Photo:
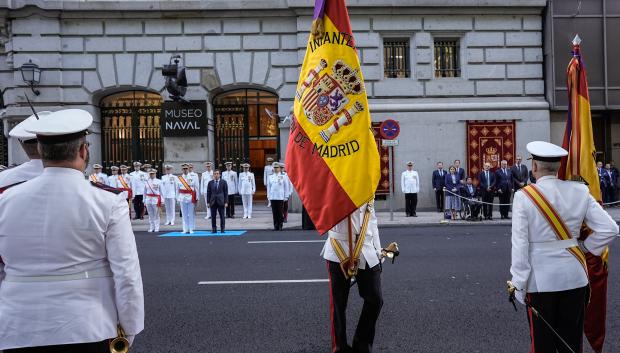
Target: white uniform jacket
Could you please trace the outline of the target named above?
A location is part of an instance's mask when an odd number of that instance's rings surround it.
[[[161,187],[162,181],[156,178],[152,179],[150,178],[146,181],[145,185],[144,196],[145,194],[144,201],[145,205],[157,205],[159,201],[163,202],[163,200],[159,200],[157,196],[146,196],[149,195],[161,195]]]
[[[371,268],[380,263],[381,256],[381,244],[378,229],[378,222],[374,210],[372,210],[360,257],[359,269],[364,269],[366,264]],[[340,244],[347,255],[349,257],[348,234],[348,219],[346,218],[332,228],[328,233],[329,238],[335,238]],[[366,209],[366,203],[351,215],[353,235],[353,239],[355,239],[355,235],[359,234],[363,220],[363,216]],[[330,239],[327,239],[321,253],[324,259],[335,262],[341,262],[332,246]]]
[[[161,194],[164,199],[177,198],[178,183],[179,183],[178,177],[172,174],[165,174],[162,178],[161,190]]]
[[[43,171],[43,167],[42,160],[38,159],[33,159],[18,166],[13,168],[8,169],[0,173],[0,188],[4,188],[19,183],[30,180],[40,175]]]
[[[40,177],[10,189],[0,199],[0,252],[5,264],[0,274],[0,313],[0,349],[103,341],[116,336],[119,321],[128,335],[135,335],[144,329],[144,305],[142,279],[135,240],[129,217],[127,203],[121,196],[92,186],[80,171],[67,168],[46,168]],[[85,271],[101,273],[86,278]],[[70,275],[83,276],[68,281]]]
[[[231,170],[232,171],[226,171],[222,172],[222,179],[226,181],[227,182],[228,190],[228,194],[230,195],[237,194],[238,192],[238,177],[236,172]]]
[[[122,187],[118,179],[118,175],[119,174],[115,175],[114,174],[109,176],[106,179],[106,185],[107,185],[114,188],[122,188]]]
[[[202,194],[206,195],[209,181],[213,180],[213,170],[207,171],[206,170],[202,173],[201,177],[201,181],[200,184],[201,194]]]
[[[514,194],[512,221],[512,263],[511,268],[512,282],[519,291],[521,301],[526,292],[553,292],[579,288],[588,284],[588,278],[578,260],[565,248],[553,248],[558,242],[556,235],[543,215],[527,195],[520,190]],[[537,180],[536,186],[556,210],[569,229],[574,239],[577,239],[582,222],[586,223],[593,231],[584,244],[593,255],[600,255],[604,249],[618,234],[618,226],[609,215],[593,198],[585,185],[570,181],[563,181],[551,176],[546,176]]]
[[[275,173],[270,176],[268,185],[267,189],[269,194],[267,195],[269,200],[286,200],[291,193],[290,188],[290,183],[288,179],[287,175],[280,172],[281,173]]]
[[[148,179],[148,174],[144,172],[140,171],[135,171],[131,173],[130,172],[131,180],[131,187],[133,194],[134,197],[138,195],[143,195],[146,180]]]
[[[264,167],[263,182],[266,187],[268,184],[269,178],[273,173],[273,166],[271,165],[267,165]]]
[[[128,174],[119,174],[117,175],[118,187],[124,189],[125,189],[125,185],[121,182],[121,178],[123,180],[128,187],[128,189],[132,190],[132,183],[131,181],[132,177]],[[125,191],[121,193],[125,199],[129,198],[129,191]],[[132,198],[133,196],[133,190],[132,192]]]
[[[403,193],[419,193],[419,179],[418,172],[413,170],[412,171],[404,170],[401,176],[401,188]]]
[[[239,175],[239,194],[244,195],[250,195],[255,193],[256,189],[254,174],[251,172],[241,172]]]
[[[196,193],[196,197],[198,197],[199,185],[198,178],[193,176],[190,172],[190,174],[183,174],[178,177],[179,179],[177,183],[177,198],[178,202],[185,202],[187,203],[192,202],[192,195],[188,193],[181,193],[180,190],[188,190],[180,180],[180,178],[183,178],[190,188],[192,190]]]
[[[195,172],[191,171],[190,170],[189,175],[191,175],[193,180],[194,178],[197,181],[198,185],[197,193],[198,192],[200,191],[200,176]]]

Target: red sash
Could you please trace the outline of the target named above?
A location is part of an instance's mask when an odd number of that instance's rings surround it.
[[[161,195],[155,193],[149,182],[147,181],[146,183],[149,188],[150,189],[152,193],[150,194],[146,194],[147,197],[157,197],[157,207],[161,207]]]
[[[196,193],[187,182],[183,177],[184,176],[179,176],[178,178],[185,188],[185,190],[179,190],[179,193],[184,194],[191,194],[192,197],[191,202],[193,203],[197,203],[197,200]]]

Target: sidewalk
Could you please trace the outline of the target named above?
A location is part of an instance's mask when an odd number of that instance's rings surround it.
[[[404,211],[394,211],[393,220],[390,220],[390,211],[377,211],[379,227],[416,226],[455,225],[511,225],[511,220],[501,220],[500,215],[498,211],[494,212],[494,219],[491,221],[472,222],[459,220],[454,221],[450,220],[443,220],[442,213],[434,212],[417,212],[418,217],[405,217]],[[239,205],[235,208],[236,214],[236,218],[232,219],[226,219],[226,230],[273,230],[272,212],[270,208],[266,207],[265,202],[258,202],[254,204],[252,219],[243,219],[243,208]],[[284,229],[301,229],[301,213],[289,213],[288,218],[288,222],[284,224]],[[211,230],[211,220],[204,219],[206,212],[198,212],[196,216],[196,230]],[[167,226],[161,225],[160,232],[182,231],[182,221],[178,214],[178,209],[177,207],[175,222],[175,226]],[[132,223],[134,231],[147,231],[149,227],[147,215],[144,220],[133,220]],[[620,207],[608,208],[607,210],[614,220],[620,221]],[[163,223],[165,220],[163,210],[159,220]],[[217,224],[219,230],[219,218]]]

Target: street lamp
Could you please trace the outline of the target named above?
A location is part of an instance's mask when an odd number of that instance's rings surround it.
[[[37,90],[35,90],[34,86],[39,84],[40,80],[41,70],[37,64],[32,63],[32,60],[29,60],[29,62],[22,65],[20,69],[22,75],[23,81],[29,85],[34,94],[38,96],[41,93]]]

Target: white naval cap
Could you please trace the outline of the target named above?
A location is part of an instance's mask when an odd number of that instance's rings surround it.
[[[111,170],[119,170],[119,167],[117,166],[113,166],[112,165]]]
[[[173,169],[173,166],[169,164],[167,164],[166,166],[165,164],[165,169]]]
[[[212,166],[214,164],[212,162],[208,161],[204,163],[204,164],[208,166]]]
[[[408,166],[413,166],[414,163],[411,161],[409,161],[405,164]]]
[[[249,168],[250,166],[250,164],[248,163],[244,163],[240,165],[243,167],[245,167]]]
[[[26,131],[35,134],[40,143],[51,143],[49,144],[71,141],[86,135],[93,121],[92,115],[86,111],[81,109],[66,109],[54,112],[45,116],[38,115],[40,119],[34,121],[26,127]]]
[[[568,152],[563,148],[554,144],[548,142],[542,141],[534,141],[529,143],[528,143],[526,147],[528,151],[532,156],[532,159],[541,161],[552,162],[557,162],[561,160],[561,158],[568,155]]]
[[[94,164],[93,167],[93,169],[101,169],[103,168],[102,165],[98,164]]]
[[[53,113],[49,111],[42,111],[34,114],[24,120],[18,124],[9,132],[9,136],[16,138],[22,142],[36,139],[36,135],[33,133],[27,131],[26,128],[30,126],[32,123],[40,118],[45,117]]]
[[[156,174],[157,172],[157,170],[155,169],[150,169],[148,173],[151,174]]]
[[[277,162],[273,162],[272,165],[272,167],[280,167],[282,166],[281,163]]]

